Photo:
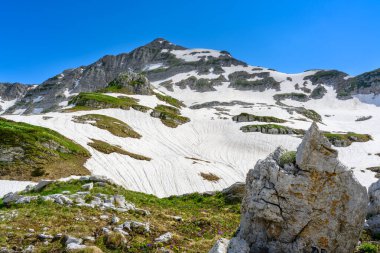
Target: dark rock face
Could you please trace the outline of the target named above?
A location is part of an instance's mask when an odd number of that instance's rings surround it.
[[[151,81],[163,80],[179,73],[183,73],[191,71],[195,71],[200,74],[212,71],[219,74],[223,72],[222,66],[242,65],[246,66],[246,64],[233,58],[227,53],[223,53],[218,57],[210,57],[194,62],[187,62],[181,59],[176,58],[171,52],[173,50],[182,50],[187,49],[162,39],[156,39],[150,43],[134,50],[129,53],[125,53],[114,56],[110,55],[105,56],[94,63],[89,65],[63,71],[62,73],[45,81],[35,89],[28,91],[24,98],[17,104],[6,112],[11,113],[20,108],[26,109],[25,114],[32,113],[35,108],[41,108],[45,111],[58,110],[60,102],[67,101],[67,96],[73,93],[97,91],[104,88],[121,73],[132,71],[137,73],[143,72],[147,78]],[[213,90],[212,86],[219,85],[222,79],[211,81],[205,80],[197,81],[197,85],[192,85],[192,89],[199,91],[208,91]],[[162,66],[153,70],[148,68],[156,63]],[[36,102],[36,98],[41,96],[44,98]]]
[[[254,169],[249,170],[246,181],[246,194],[243,200],[240,228],[236,236],[232,238],[226,250],[219,252],[240,253],[258,252],[273,253],[281,253],[285,252],[302,253],[329,252],[342,253],[353,252],[358,241],[364,223],[368,198],[366,188],[360,185],[349,170],[337,160],[337,151],[331,148],[331,144],[319,131],[317,125],[313,123],[297,150],[295,159],[286,151],[280,148],[263,160],[258,161]],[[289,156],[292,159],[283,159]]]
[[[129,71],[131,72],[128,72],[120,73],[117,78],[116,78],[112,81],[109,83],[108,87],[114,87],[118,89],[122,89],[128,93],[130,94],[149,95],[153,94],[152,88],[149,81],[144,75],[136,73]]]
[[[316,88],[314,88],[310,95],[311,98],[314,99],[319,99],[323,98],[323,97],[327,92],[326,88],[323,86],[319,84]]]
[[[245,194],[245,183],[241,182],[236,182],[238,183],[235,183],[229,187],[222,190],[222,193],[226,199],[227,200],[231,202],[241,202]]]
[[[321,84],[325,84],[333,87],[337,92],[337,97],[341,99],[345,99],[349,98],[353,95],[360,94],[370,94],[372,93],[376,95],[380,93],[380,69],[376,69],[376,70],[364,73],[355,77],[349,78],[346,73],[335,70],[325,70],[319,71],[313,75],[307,76],[303,79],[309,80],[315,85]]]
[[[274,89],[278,91],[280,90],[280,83],[276,81],[273,77],[270,77],[270,73],[268,72],[262,72],[258,73],[250,74],[244,71],[239,71],[233,73],[228,76],[230,83],[229,87],[231,87],[240,90],[264,91],[268,89]],[[256,78],[255,80],[251,80],[249,79],[253,79]]]
[[[17,99],[23,96],[26,92],[32,86],[28,85],[19,83],[0,83],[0,98],[3,100],[8,101],[12,100]]]
[[[6,109],[2,107],[2,105],[1,101],[11,101],[17,99],[17,100],[23,97],[26,93],[29,88],[30,90],[32,86],[19,83],[0,83],[0,113],[1,113]]]

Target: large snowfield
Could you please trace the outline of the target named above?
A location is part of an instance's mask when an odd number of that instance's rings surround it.
[[[107,109],[69,113],[61,113],[55,112],[42,115],[5,115],[6,118],[46,127],[53,129],[84,146],[91,152],[92,156],[85,165],[93,174],[106,176],[128,189],[152,194],[162,197],[187,193],[220,190],[238,181],[244,181],[247,171],[253,168],[257,160],[264,158],[279,145],[294,151],[302,139],[288,135],[274,135],[258,133],[243,133],[239,128],[250,123],[236,123],[230,118],[242,112],[265,116],[273,116],[288,120],[284,125],[296,128],[307,129],[312,121],[295,113],[291,114],[276,104],[273,95],[280,92],[269,89],[265,92],[243,91],[228,88],[228,83],[216,87],[217,91],[203,92],[196,92],[189,89],[181,89],[175,86],[173,93],[158,85],[162,80],[153,84],[158,90],[181,100],[189,107],[181,109],[182,115],[189,117],[191,121],[176,128],[170,128],[162,124],[160,120],[140,111],[133,110]],[[336,132],[354,132],[372,135],[373,140],[365,143],[354,143],[348,147],[338,148],[340,160],[352,170],[359,181],[367,187],[376,180],[374,173],[364,168],[380,165],[380,157],[373,154],[380,152],[380,133],[379,129],[380,108],[366,101],[362,103],[363,97],[346,100],[337,100],[333,88],[325,86],[328,92],[323,98],[302,103],[290,100],[282,101],[287,105],[300,106],[317,111],[322,117],[323,124],[318,124],[321,130]],[[86,114],[95,113],[114,117],[125,122],[142,135],[142,139],[124,138],[118,137],[89,124],[73,123],[73,116]],[[152,161],[140,161],[118,153],[104,154],[88,146],[91,138],[102,140],[121,147],[128,151],[150,157]],[[271,76],[281,83],[281,93],[296,91],[293,85],[311,72],[292,75],[271,71]],[[252,103],[253,105],[218,106],[214,108],[190,109],[189,106],[212,101],[229,102],[233,100]],[[153,96],[133,95],[144,105],[152,107],[161,102]],[[199,176],[201,172],[214,174],[221,178],[217,183],[208,181]],[[252,67],[225,68],[226,74],[241,70],[251,71]],[[198,76],[193,72],[172,77],[175,81],[192,76]],[[358,117],[372,115],[371,119],[364,121],[355,121]],[[306,86],[314,89],[310,82]],[[292,82],[285,79],[292,76]],[[208,75],[202,77],[208,78],[215,77]],[[2,183],[2,188],[8,187]]]

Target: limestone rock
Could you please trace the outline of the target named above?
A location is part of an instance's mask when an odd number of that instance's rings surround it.
[[[162,234],[162,235],[155,239],[155,242],[161,243],[165,243],[169,242],[172,238],[173,236],[171,232],[169,232]]]
[[[92,182],[87,184],[82,185],[82,189],[86,191],[89,191],[93,189],[94,184]]]
[[[222,238],[218,240],[213,247],[209,252],[210,253],[226,253],[227,251],[228,246],[230,241],[228,239]]]
[[[225,189],[222,190],[222,193],[228,201],[234,202],[236,201],[241,202],[244,196],[245,192],[245,183],[241,182],[236,182],[238,183],[235,183],[229,187]]]
[[[369,204],[367,214],[366,230],[367,230],[374,236],[380,234],[380,180],[377,181],[370,186],[368,190],[369,198]]]
[[[349,170],[337,160],[337,151],[331,148],[331,144],[319,131],[317,125],[313,123],[297,150],[296,159],[294,166],[280,166],[281,156],[288,152],[279,148],[265,159],[258,161],[255,167],[248,172],[246,183],[246,194],[243,201],[240,228],[236,237],[232,239],[229,245],[228,252],[262,252],[271,253],[290,252],[294,253],[329,252],[342,253],[353,252],[363,227],[367,204],[367,193],[365,187],[361,186]]]
[[[34,191],[39,191],[41,190],[48,185],[56,181],[52,180],[43,180],[41,181],[36,185],[33,188]]]

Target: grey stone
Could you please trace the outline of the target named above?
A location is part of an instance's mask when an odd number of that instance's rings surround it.
[[[166,243],[170,241],[172,239],[173,235],[171,232],[168,232],[163,234],[157,238],[155,238],[155,242],[162,243]]]
[[[150,231],[150,227],[149,223],[145,223],[136,221],[127,221],[123,224],[123,228],[129,231],[131,231],[142,234],[149,233]]]
[[[367,204],[367,191],[353,176],[352,172],[338,161],[337,157],[338,153],[333,149],[328,141],[319,131],[317,125],[313,123],[297,150],[295,166],[290,171],[280,165],[280,158],[286,151],[280,148],[263,160],[259,160],[254,169],[249,170],[246,181],[246,194],[243,200],[240,228],[236,236],[230,242],[228,252],[257,252],[278,253],[283,252],[310,253],[314,250],[339,253],[353,252],[358,241],[364,222]]]
[[[44,180],[40,181],[37,185],[34,186],[33,190],[35,191],[39,191],[41,190],[48,185],[56,181],[53,180]]]
[[[235,202],[241,202],[244,196],[245,192],[245,183],[241,182],[236,182],[238,183],[235,183],[229,187],[222,190],[222,193],[228,201]]]
[[[230,241],[228,239],[222,238],[217,241],[209,252],[210,253],[227,253],[228,246]]]
[[[93,189],[93,185],[94,185],[92,182],[87,184],[82,185],[82,189],[86,191],[89,191]]]
[[[11,193],[9,193],[5,195],[4,195],[3,199],[3,203],[6,205],[13,203],[14,203],[22,197],[17,193],[9,192]]]

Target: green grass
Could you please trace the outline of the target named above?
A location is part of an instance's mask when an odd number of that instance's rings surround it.
[[[307,109],[302,107],[298,107],[297,109],[296,107],[296,112],[314,121],[318,122],[322,122],[322,118],[320,114],[319,115],[316,111],[309,109]]]
[[[0,178],[7,179],[38,180],[32,176],[38,177],[43,176],[49,178],[58,178],[75,174],[86,174],[89,172],[83,166],[83,164],[91,154],[83,147],[53,130],[42,127],[31,125],[26,123],[16,122],[0,118],[0,134],[1,138],[0,149],[21,148],[22,152],[11,161],[6,161],[0,162]]]
[[[349,145],[353,143],[354,142],[367,142],[373,139],[372,138],[370,135],[366,134],[359,134],[351,132],[350,132],[343,134],[332,133],[326,132],[328,133],[324,133],[324,135],[330,142],[334,144],[335,141],[343,141],[347,143]]]
[[[361,253],[377,253],[378,251],[378,246],[374,244],[366,242],[362,243],[358,248],[358,252]]]
[[[125,190],[121,187],[107,183],[105,187],[96,186],[91,190],[89,198],[101,193],[113,195],[118,194],[125,196],[126,200],[133,203],[138,207],[151,211],[151,216],[146,216],[133,212],[121,213],[111,210],[103,210],[76,206],[66,207],[50,202],[38,201],[22,205],[14,205],[10,207],[0,207],[0,213],[8,213],[15,210],[19,214],[10,220],[0,220],[0,247],[24,246],[32,244],[36,245],[37,252],[60,252],[62,246],[58,240],[46,245],[35,239],[37,234],[42,233],[45,226],[50,229],[45,233],[54,235],[60,233],[71,235],[79,238],[90,235],[99,234],[94,245],[100,248],[105,252],[121,252],[121,249],[112,250],[105,245],[105,236],[99,233],[102,227],[107,226],[109,222],[98,219],[100,215],[105,214],[111,216],[115,213],[123,222],[127,220],[135,220],[150,223],[151,233],[142,235],[131,233],[127,236],[128,252],[155,252],[162,247],[178,252],[207,252],[219,237],[229,238],[234,234],[239,224],[240,216],[240,203],[233,204],[229,202],[219,193],[213,196],[204,196],[196,193],[183,196],[178,196],[166,198],[158,198],[152,195]],[[49,185],[40,192],[32,194],[44,196],[68,190],[72,193],[81,190],[81,186],[89,182],[73,180],[68,182],[59,182]],[[166,232],[173,232],[173,240],[167,244],[155,244],[153,239]],[[32,227],[36,232],[30,237],[25,236]],[[182,217],[183,221],[179,222],[172,219],[173,215]],[[13,228],[19,227],[21,229],[7,229],[11,222]],[[13,231],[10,237],[9,231]]]
[[[185,107],[184,103],[170,96],[161,94],[159,93],[155,93],[155,95],[158,99],[171,105],[178,108]]]
[[[169,106],[163,105],[157,105],[151,114],[152,117],[160,118],[162,123],[167,126],[170,127],[174,128],[178,126],[179,125],[184,124],[190,121],[190,119],[186,117],[180,115],[180,110],[177,108]]]
[[[101,129],[107,130],[108,131],[112,134],[116,136],[123,137],[137,138],[141,138],[141,135],[132,129],[129,125],[124,122],[119,120],[112,117],[107,116],[98,114],[85,114],[87,115],[78,116],[74,116],[73,119],[75,122],[87,124],[88,123]]]
[[[127,151],[117,146],[115,146],[103,141],[92,139],[91,138],[92,142],[87,144],[92,147],[98,151],[103,153],[106,154],[116,153],[129,156],[130,157],[137,160],[144,160],[149,161],[152,159],[151,158],[141,155],[130,152]]]
[[[238,121],[238,118],[244,117],[248,119],[244,121],[239,121],[242,122],[249,122],[253,121],[266,122],[280,123],[284,123],[287,121],[282,119],[281,119],[271,116],[259,116],[251,114],[246,113],[242,113],[240,114],[235,116],[234,115],[232,119],[235,121]]]
[[[70,105],[74,105],[74,107],[66,110],[67,111],[90,110],[97,109],[114,108],[118,108],[127,110],[131,108],[145,112],[150,109],[149,108],[138,104],[138,100],[136,99],[125,96],[121,97],[114,97],[100,93],[90,92],[87,93],[83,92],[72,98],[69,102]]]
[[[286,152],[280,156],[279,163],[282,168],[285,164],[295,164],[296,162],[296,151],[288,151]]]

